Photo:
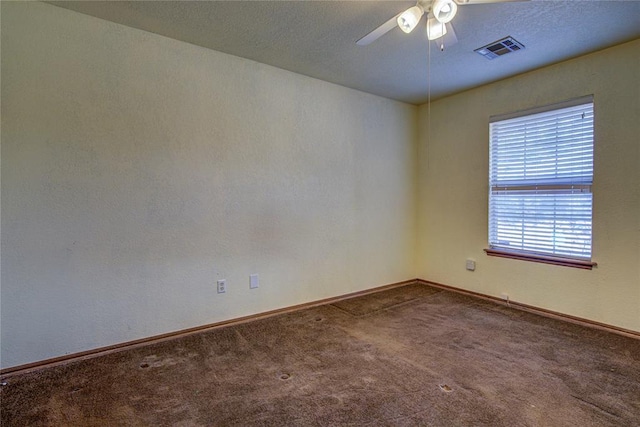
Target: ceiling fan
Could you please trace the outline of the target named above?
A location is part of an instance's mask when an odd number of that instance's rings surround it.
[[[457,12],[458,5],[520,1],[523,0],[418,0],[416,5],[393,17],[357,41],[356,45],[365,46],[371,43],[397,26],[405,33],[411,33],[420,22],[423,16],[426,15],[426,32],[429,40],[434,40],[441,39],[440,47],[442,51],[444,48],[444,44],[451,45],[458,41],[451,23]]]

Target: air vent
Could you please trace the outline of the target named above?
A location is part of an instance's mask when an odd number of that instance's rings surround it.
[[[476,52],[488,59],[491,60],[500,56],[507,54],[511,52],[520,50],[525,48],[525,46],[509,36],[507,37],[482,47],[474,50]]]

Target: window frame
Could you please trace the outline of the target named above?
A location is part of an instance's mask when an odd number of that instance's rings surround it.
[[[555,254],[536,252],[532,250],[524,250],[509,248],[502,246],[493,246],[491,240],[492,203],[491,203],[493,191],[505,191],[505,189],[497,190],[492,187],[492,180],[491,171],[494,166],[492,162],[492,136],[490,131],[489,140],[489,149],[490,157],[489,161],[488,224],[488,248],[485,249],[485,253],[490,256],[536,262],[585,269],[591,269],[598,265],[593,260],[593,197],[592,195],[590,215],[591,220],[590,239],[590,258],[566,256]],[[489,120],[490,128],[493,123],[569,108],[587,104],[591,104],[594,111],[593,124],[595,128],[595,108],[593,94],[557,103],[506,114],[491,116]],[[593,194],[593,172],[589,183],[575,183],[574,186],[584,186],[583,190]],[[542,188],[545,184],[536,181],[532,185]],[[521,186],[515,185],[507,191],[517,191],[516,187],[524,188]],[[591,146],[595,149],[595,130]],[[553,185],[545,185],[551,188]]]

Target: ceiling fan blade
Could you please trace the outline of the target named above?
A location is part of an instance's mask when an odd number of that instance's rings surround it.
[[[400,14],[398,14],[390,19],[386,22],[381,25],[368,34],[363,37],[356,42],[357,45],[364,46],[368,45],[382,36],[388,32],[392,29],[397,26],[397,19]]]
[[[496,3],[509,2],[515,2],[530,1],[528,0],[455,0],[453,1],[459,5],[478,4]]]

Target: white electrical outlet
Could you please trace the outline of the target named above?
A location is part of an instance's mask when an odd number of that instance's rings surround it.
[[[250,277],[250,289],[254,289],[259,287],[259,278],[258,274],[251,274]]]
[[[226,280],[222,279],[224,280],[218,280],[217,283],[217,293],[226,293]]]
[[[476,264],[475,260],[471,259],[467,259],[466,262],[466,269],[470,271],[475,271],[476,265]]]

